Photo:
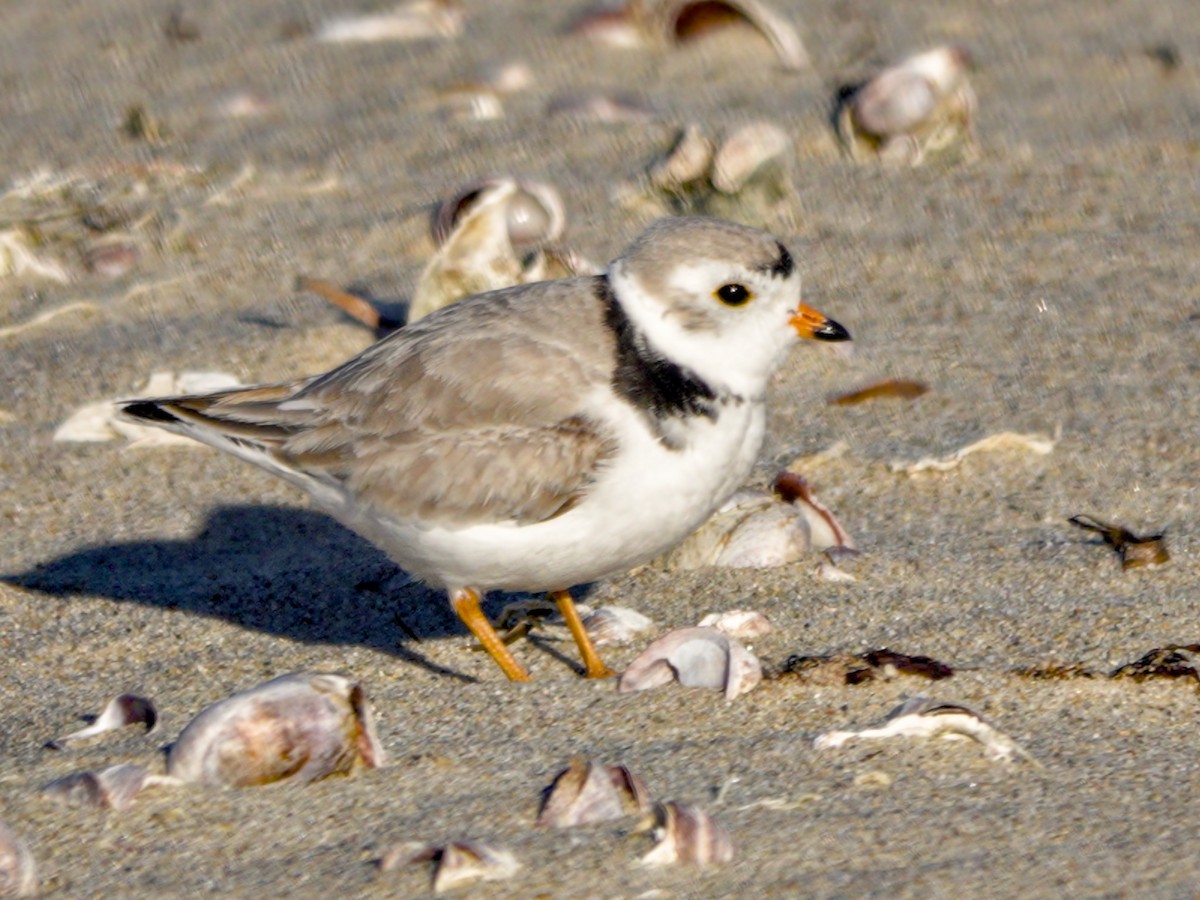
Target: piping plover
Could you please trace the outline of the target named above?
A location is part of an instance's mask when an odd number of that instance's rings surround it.
[[[713,218],[662,219],[647,229],[602,274],[512,287],[468,297],[390,335],[329,373],[299,380],[195,396],[125,401],[124,414],[201,441],[266,469],[306,491],[319,507],[384,550],[409,573],[446,591],[456,612],[511,680],[529,677],[480,611],[481,594],[489,589],[550,591],[579,647],[589,678],[611,675],[585,634],[568,588],[628,569],[665,552],[708,518],[747,478],[763,441],[767,382],[798,336],[839,342],[850,337],[842,326],[800,303],[800,275],[784,245],[765,232]]]

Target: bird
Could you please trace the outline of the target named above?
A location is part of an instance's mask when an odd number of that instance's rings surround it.
[[[763,443],[768,382],[798,338],[849,341],[846,328],[801,302],[800,271],[785,244],[763,230],[699,215],[659,219],[639,234],[601,274],[519,285],[470,296],[397,330],[324,375],[197,395],[119,401],[123,416],[193,438],[273,473],[306,492],[317,507],[376,545],[409,574],[446,593],[454,611],[511,681],[528,681],[528,672],[497,634],[480,606],[488,590],[548,592],[579,648],[587,678],[615,675],[601,660],[574,605],[569,589],[632,569],[667,551],[705,521],[748,478]]]

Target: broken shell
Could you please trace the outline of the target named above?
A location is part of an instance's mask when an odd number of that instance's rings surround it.
[[[409,324],[457,300],[474,294],[523,283],[524,267],[516,255],[509,235],[508,202],[518,191],[517,183],[511,179],[499,181],[483,189],[476,200],[467,207],[438,251],[420,275],[408,312]]]
[[[656,845],[640,859],[644,865],[661,866],[682,863],[700,866],[728,863],[733,859],[734,851],[733,843],[728,831],[709,815],[694,805],[677,801],[666,801],[655,804],[651,822]]]
[[[187,725],[169,752],[167,774],[184,781],[240,787],[288,780],[304,784],[335,774],[347,773],[360,765],[373,769],[387,763],[361,686],[342,675],[322,673],[299,673],[282,676],[209,706]]]
[[[565,93],[553,97],[546,106],[547,116],[563,116],[585,122],[593,122],[609,124],[620,123],[646,123],[656,120],[658,111],[631,93],[594,90]]]
[[[313,35],[318,42],[339,43],[419,40],[430,38],[451,38],[461,34],[463,27],[463,11],[451,0],[411,0],[386,13],[346,16],[329,19]]]
[[[157,713],[153,703],[148,699],[131,694],[122,694],[109,701],[101,713],[89,726],[49,742],[46,746],[52,749],[63,749],[70,742],[91,737],[133,724],[144,724],[146,733],[152,732],[157,723]]]
[[[1165,534],[1161,533],[1148,536],[1139,537],[1121,526],[1105,523],[1085,514],[1071,517],[1068,521],[1080,528],[1099,533],[1102,537],[1120,556],[1123,568],[1135,568],[1166,563],[1170,558],[1166,545]]]
[[[961,140],[965,142],[968,155],[976,155],[974,124],[977,101],[966,75],[971,63],[970,54],[962,47],[946,46],[918,54],[884,70],[860,85],[843,88],[839,93],[835,115],[839,137],[846,152],[858,160],[864,152],[873,152],[886,161],[917,165],[930,153],[942,150]]]
[[[714,613],[706,615],[698,624],[699,627],[711,627],[738,639],[751,639],[764,636],[772,631],[773,627],[767,617],[757,611],[737,609],[718,614]]]
[[[151,778],[143,767],[131,764],[118,764],[95,772],[89,771],[76,772],[58,779],[45,786],[42,791],[44,795],[70,807],[80,808],[89,807],[121,811],[130,807],[136,797]],[[156,782],[162,778],[153,778]]]
[[[106,279],[116,279],[126,274],[137,264],[140,253],[136,245],[126,241],[109,241],[89,247],[84,253],[84,263],[87,271]]]
[[[655,641],[630,664],[619,680],[618,689],[620,693],[629,693],[656,687],[677,679],[683,686],[723,690],[727,702],[750,690],[762,680],[762,669],[758,659],[736,639],[713,628],[694,627],[674,630]]]
[[[623,766],[603,767],[589,760],[574,758],[568,768],[559,773],[550,787],[546,789],[542,805],[535,824],[539,827],[565,828],[615,820],[634,813],[647,811],[650,804],[648,791],[642,781]]]
[[[898,737],[937,738],[968,738],[982,744],[990,759],[1010,760],[1016,755],[1031,761],[1030,755],[1010,737],[997,729],[976,712],[961,706],[941,703],[924,696],[916,696],[906,701],[890,713],[881,725],[854,731],[833,731],[818,736],[814,741],[814,748],[819,750],[838,747],[850,740]]]
[[[626,643],[638,635],[648,631],[654,627],[653,621],[646,616],[632,609],[616,606],[600,607],[583,618],[584,627],[595,646],[601,646]]]
[[[509,241],[515,246],[538,245],[555,241],[563,234],[566,222],[565,207],[558,191],[547,183],[507,178],[489,178],[468,183],[436,207],[432,223],[432,231],[435,242],[440,246],[446,243],[468,213],[494,189],[503,186],[506,193],[502,204]]]
[[[782,67],[793,72],[811,67],[809,56],[795,28],[763,0],[632,0],[642,11],[650,28],[654,30],[669,43],[683,43],[710,33],[717,29],[744,24],[756,30],[770,42]]]
[[[437,861],[432,883],[434,893],[440,893],[476,881],[495,881],[512,877],[520,868],[520,863],[510,851],[490,844],[471,841],[456,841],[443,846],[417,842],[404,842],[393,847],[384,853],[379,863],[380,871],[389,871],[409,865],[432,860]]]
[[[568,28],[568,33],[603,45],[625,49],[634,49],[646,46],[647,36],[638,17],[628,3],[616,6],[599,6],[586,11]]]
[[[829,510],[815,498],[803,477],[794,472],[783,471],[776,480],[773,493],[758,491],[743,491],[734,495],[696,531],[660,560],[667,569],[686,570],[713,565],[733,568],[774,567],[792,562],[808,552],[838,546],[853,548],[854,541]]]
[[[677,190],[683,186],[704,179],[708,174],[715,150],[713,143],[696,124],[689,124],[680,131],[671,147],[661,159],[652,164],[648,171],[651,184],[662,190]]]
[[[712,185],[719,191],[726,194],[735,194],[767,166],[780,160],[791,143],[787,135],[779,126],[767,121],[756,121],[740,127],[727,137],[716,152],[712,164]]]
[[[36,895],[38,890],[38,882],[35,859],[25,842],[3,822],[0,820],[0,897],[31,897]]]

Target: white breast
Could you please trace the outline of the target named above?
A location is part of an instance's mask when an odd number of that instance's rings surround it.
[[[567,588],[634,567],[666,551],[695,529],[745,481],[760,449],[765,425],[765,410],[761,401],[725,405],[716,421],[699,416],[678,421],[686,445],[672,450],[657,439],[636,410],[607,393],[596,404],[616,430],[620,448],[583,500],[569,511],[553,519],[533,525],[487,524],[455,530],[442,528],[424,529],[408,523],[374,523],[368,536],[386,550],[407,571],[436,586],[538,591]],[[364,534],[363,522],[347,523]]]

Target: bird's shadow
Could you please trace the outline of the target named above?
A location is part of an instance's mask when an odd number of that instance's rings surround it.
[[[0,574],[0,583],[55,596],[85,595],[98,596],[227,620],[241,626],[313,644],[356,644],[391,654],[445,676],[473,680],[433,662],[412,646],[423,639],[466,634],[442,593],[411,581],[378,549],[320,512],[303,509],[248,505],[216,508],[195,538],[180,540],[146,540],[89,547],[38,565],[26,572]],[[491,615],[505,600],[497,593],[488,598]]]

